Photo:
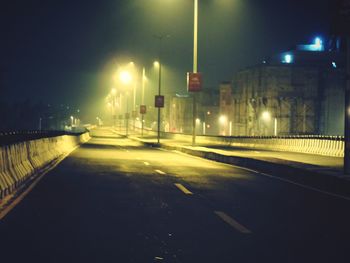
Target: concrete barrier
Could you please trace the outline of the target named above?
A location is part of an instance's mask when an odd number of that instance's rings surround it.
[[[289,152],[297,152],[309,154],[314,154],[327,156],[340,157],[344,157],[344,138],[340,136],[294,136],[272,137],[238,137],[216,136],[206,136],[200,135],[196,137],[196,144],[199,146],[213,146],[218,145],[239,148],[244,148],[260,150],[267,150]],[[161,132],[161,137],[164,138],[178,140],[182,142],[186,142],[191,143],[192,139],[192,135],[175,133]],[[156,135],[156,131],[146,130],[145,129],[144,134],[151,135]]]
[[[32,176],[42,169],[51,162],[64,154],[68,153],[73,150],[76,146],[89,140],[90,138],[89,133],[85,133],[80,135],[65,135],[28,141],[2,146],[0,146],[0,199],[11,193],[22,185]]]

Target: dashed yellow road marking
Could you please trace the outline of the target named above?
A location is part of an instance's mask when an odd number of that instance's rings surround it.
[[[246,234],[251,234],[252,232],[248,229],[239,223],[231,217],[225,213],[221,211],[214,211],[214,213],[218,216],[225,222],[240,232]]]
[[[162,175],[165,175],[166,173],[160,170],[156,170],[154,171]]]
[[[175,183],[175,186],[185,194],[190,195],[194,194],[185,187],[181,184],[177,183]]]

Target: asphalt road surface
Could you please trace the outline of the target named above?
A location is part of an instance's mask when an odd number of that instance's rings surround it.
[[[94,138],[76,150],[43,178],[33,189],[0,223],[0,262],[191,262],[299,262],[350,262],[350,201],[345,199],[265,176],[251,171],[174,152],[145,147],[138,143],[118,136],[105,128],[94,132]]]

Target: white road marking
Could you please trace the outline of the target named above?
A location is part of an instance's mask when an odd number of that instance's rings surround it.
[[[188,195],[192,195],[194,194],[185,187],[181,184],[177,183],[175,183],[175,186],[185,194]]]
[[[147,162],[145,162],[143,163],[147,166],[151,165]]]
[[[313,191],[327,195],[333,197],[339,198],[348,201],[350,201],[350,197],[333,193],[332,192],[324,191],[320,189],[302,184],[301,183],[297,183],[293,181],[276,176],[271,175],[254,170],[248,168],[242,167],[232,164],[224,163],[213,160],[208,159],[191,155],[186,153],[180,152],[173,150],[174,153],[188,156],[197,159],[205,160],[211,162],[218,164],[219,164],[232,167],[261,175],[268,177],[272,179],[275,179],[285,183],[289,183],[299,187]]]
[[[166,173],[160,170],[156,170],[154,171],[162,175],[165,175]]]
[[[239,223],[231,217],[225,213],[221,211],[214,211],[215,214],[219,217],[225,222],[234,228],[238,231],[244,234],[251,234],[252,232],[248,229]]]

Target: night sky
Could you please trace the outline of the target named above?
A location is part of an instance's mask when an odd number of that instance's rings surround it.
[[[156,90],[155,81],[152,81],[152,63],[158,56],[159,45],[154,35],[167,34],[171,36],[163,41],[163,53],[164,77],[163,88],[165,92],[186,92],[186,72],[192,70],[193,26],[193,0],[103,0],[99,1],[79,0],[58,0],[54,1],[24,0],[11,0],[1,4],[0,13],[0,53],[1,101],[11,102],[24,100],[41,101],[58,105],[63,104],[82,109],[86,114],[94,114],[99,111],[104,98],[113,86],[112,76],[117,66],[133,60],[138,68],[145,66],[150,80],[148,94],[153,96]],[[239,69],[261,62],[265,57],[290,48],[299,43],[308,43],[317,35],[326,37],[329,30],[329,15],[328,0],[199,0],[199,71],[203,72],[206,88],[217,88],[220,81],[231,80],[234,73]]]

